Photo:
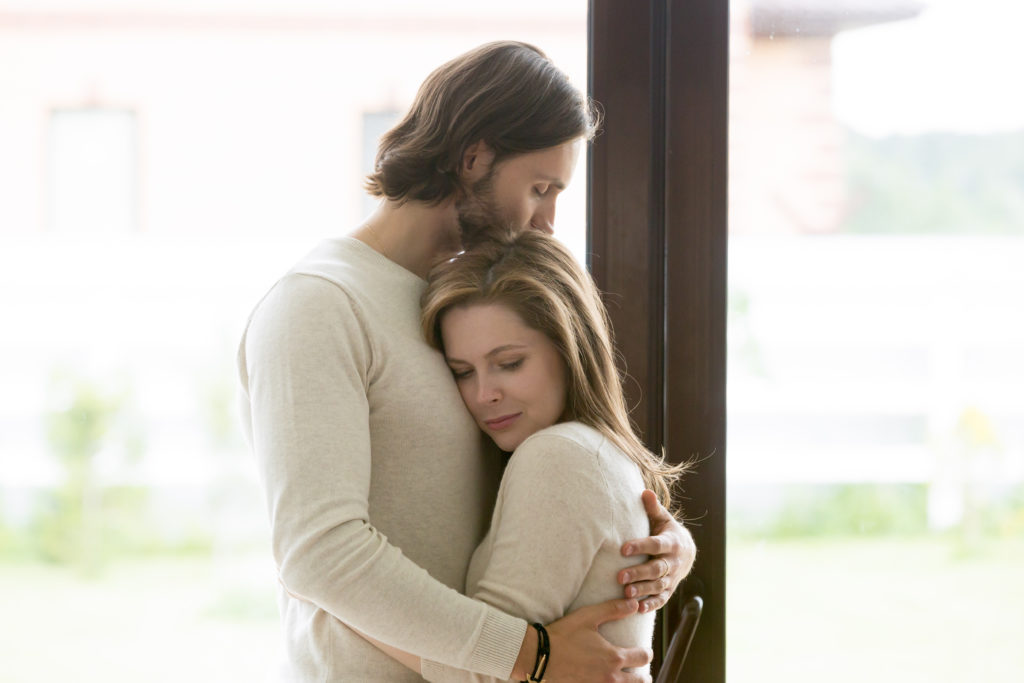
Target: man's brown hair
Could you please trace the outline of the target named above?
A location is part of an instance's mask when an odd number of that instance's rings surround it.
[[[482,140],[495,152],[494,164],[512,155],[549,148],[579,138],[592,139],[598,124],[597,109],[538,48],[521,42],[502,41],[482,45],[440,66],[424,81],[406,117],[381,138],[373,172],[367,177],[366,190],[372,195],[402,202],[412,200],[437,203],[451,196],[460,188],[458,174],[462,157],[469,146]]]

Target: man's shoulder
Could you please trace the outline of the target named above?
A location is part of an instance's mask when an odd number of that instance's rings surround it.
[[[288,272],[283,279],[302,279],[295,276],[316,277],[343,289],[359,288],[368,278],[373,278],[375,270],[372,259],[360,248],[361,244],[352,238],[324,239],[297,262]]]
[[[338,324],[358,323],[361,317],[354,293],[360,286],[359,266],[356,259],[348,258],[346,246],[338,240],[325,240],[303,257],[271,286],[253,308],[246,325],[246,335],[251,334],[254,328],[264,332],[279,330],[291,334],[311,326],[315,327],[334,326]]]
[[[256,304],[249,317],[242,340],[255,334],[265,338],[339,339],[349,337],[366,340],[386,338],[400,328],[419,341],[419,278],[353,238],[324,239],[282,276]]]
[[[379,264],[367,253],[368,247],[350,238],[324,239],[297,262],[281,277],[276,281],[255,307],[255,311],[279,308],[295,311],[320,312],[340,306],[345,308],[358,307],[358,301],[375,292],[381,276]]]

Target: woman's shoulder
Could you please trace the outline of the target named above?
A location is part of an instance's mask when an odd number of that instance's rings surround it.
[[[564,514],[571,510],[574,518],[596,515],[605,520],[611,513],[610,502],[612,497],[601,455],[604,438],[597,430],[577,422],[565,422],[540,430],[523,441],[512,455],[502,479],[502,489],[506,498],[514,498],[526,491],[528,495],[543,498],[552,505],[565,507]]]
[[[547,449],[553,446],[559,447],[574,451],[596,454],[601,448],[605,438],[597,429],[577,421],[568,421],[559,423],[538,431],[523,441],[516,452],[523,450],[529,451],[541,448]]]
[[[598,463],[598,455],[604,438],[597,430],[577,422],[565,422],[551,426],[536,432],[523,441],[514,451],[509,462],[508,469],[536,473],[577,468],[582,465],[592,465]]]
[[[577,421],[559,423],[538,431],[526,439],[516,450],[509,464],[523,469],[552,471],[557,470],[581,472],[584,465],[586,470],[596,472],[601,479],[620,480],[623,476],[632,479],[634,474],[639,476],[639,471],[635,463],[617,446],[601,432],[595,428]]]
[[[640,495],[645,487],[639,468],[630,458],[599,430],[578,422],[563,422],[539,431],[529,437],[514,451],[501,485],[509,497],[526,490],[549,501],[558,501],[574,519],[599,520],[605,531],[619,527],[623,539],[634,537],[635,527],[646,529],[647,520]]]

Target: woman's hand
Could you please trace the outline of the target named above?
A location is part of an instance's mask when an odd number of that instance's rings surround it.
[[[640,600],[639,612],[653,611],[665,605],[678,586],[691,570],[696,556],[696,547],[690,532],[672,516],[658,501],[653,491],[645,490],[642,497],[649,520],[652,535],[647,538],[632,540],[623,545],[622,552],[623,556],[649,555],[650,559],[645,563],[622,570],[618,576],[619,583],[624,585],[625,598]]]

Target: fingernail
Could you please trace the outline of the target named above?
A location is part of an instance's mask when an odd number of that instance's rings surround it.
[[[631,598],[635,596],[637,591],[636,587],[631,586],[626,588],[626,593],[627,597]]]
[[[634,552],[634,546],[630,545],[626,545],[623,552],[626,556],[632,555]]]
[[[631,574],[627,572],[627,573],[624,574],[622,578],[624,583],[628,583],[631,582],[632,578]]]

